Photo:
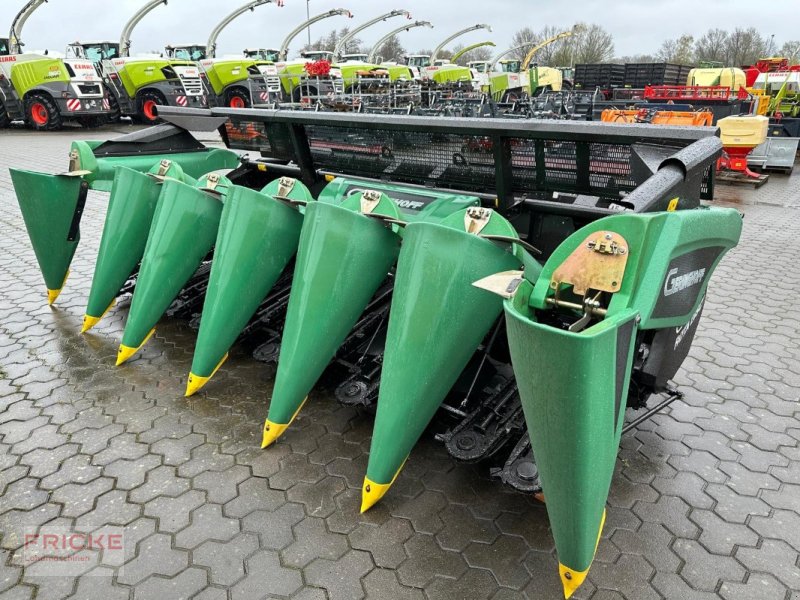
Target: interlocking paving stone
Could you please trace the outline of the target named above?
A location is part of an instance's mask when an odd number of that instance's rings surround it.
[[[370,597],[384,599],[561,598],[555,553],[545,507],[488,479],[482,465],[457,465],[429,435],[423,436],[388,496],[363,516],[358,509],[373,420],[367,413],[335,404],[328,389],[320,388],[281,440],[266,451],[258,447],[275,374],[238,348],[207,388],[189,400],[181,395],[197,334],[180,319],[162,319],[156,336],[133,361],[119,369],[112,365],[129,304],[125,299],[87,336],[79,333],[108,196],[90,192],[70,278],[54,308],[45,305],[43,285],[4,165],[62,171],[71,139],[109,137],[132,128],[119,126],[87,133],[74,129],[44,135],[13,128],[0,134],[0,400],[0,600],[58,598],[128,600],[156,598],[214,600],[275,597],[309,600]],[[792,300],[800,294],[800,264],[793,255],[800,229],[800,178],[775,176],[759,191],[718,186],[717,193],[746,213],[742,244],[725,258],[713,279],[695,343],[677,379],[685,398],[623,437],[596,562],[575,600],[761,600],[800,600],[800,361],[796,348],[800,325]],[[24,527],[64,526],[90,532],[107,523],[125,526],[125,568],[98,566],[78,577],[44,577],[40,566],[23,574],[10,555],[21,547]],[[754,301],[741,295],[743,282],[781,281],[780,291],[767,290]]]
[[[230,595],[233,600],[246,600],[251,599],[255,600],[273,595],[288,596],[301,587],[302,583],[300,572],[293,569],[288,569],[281,566],[277,553],[266,550],[260,550],[245,561],[246,567],[246,576],[230,589]]]

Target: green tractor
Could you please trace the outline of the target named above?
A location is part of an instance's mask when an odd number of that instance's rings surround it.
[[[207,89],[202,77],[200,67],[196,61],[160,57],[156,55],[130,57],[131,35],[134,28],[142,18],[159,5],[166,4],[168,0],[151,0],[135,13],[124,27],[120,41],[76,42],[67,47],[67,57],[92,60],[110,93],[109,97],[112,111],[119,116],[128,116],[137,121],[151,124],[158,121],[157,111],[159,106],[169,106],[203,108],[208,106]]]
[[[493,31],[488,24],[477,24],[454,33],[439,44],[430,55],[411,55],[406,57],[406,64],[411,70],[416,80],[441,88],[466,87],[472,88],[473,75],[469,67],[458,65],[450,61],[439,57],[440,52],[451,42],[467,33],[478,30]]]
[[[43,54],[23,53],[21,37],[22,29],[29,16],[47,0],[32,0],[26,4],[13,21],[9,38],[0,38],[0,128],[7,126],[14,120],[23,120],[32,128],[38,130],[51,130],[59,128],[64,121],[76,121],[87,127],[96,126],[104,122],[109,114],[109,101],[99,77],[90,61],[75,59],[61,59]]]
[[[239,16],[262,5],[273,3],[276,0],[252,0],[226,16],[213,30],[206,44],[187,44],[166,46],[165,55],[171,59],[188,60],[199,64],[209,89],[209,106],[229,106],[235,108],[244,108],[278,99],[280,92],[279,80],[273,63],[256,57],[240,56],[232,56],[216,57],[217,39],[223,29]]]
[[[559,92],[565,85],[562,73],[560,69],[532,64],[533,58],[537,52],[546,46],[573,35],[573,31],[564,31],[532,47],[527,43],[512,47],[496,55],[489,65],[488,70],[488,77],[484,77],[484,81],[488,79],[483,88],[497,102],[508,102],[517,100],[527,97],[535,96],[548,91]],[[528,49],[523,60],[503,58],[509,55]]]

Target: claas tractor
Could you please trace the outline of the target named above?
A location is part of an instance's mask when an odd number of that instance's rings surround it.
[[[210,106],[228,106],[236,108],[244,108],[278,99],[280,87],[276,69],[272,63],[259,58],[252,58],[244,55],[216,57],[217,40],[222,30],[238,17],[262,5],[273,3],[273,0],[253,0],[243,5],[222,19],[212,31],[206,44],[178,44],[167,46],[164,51],[168,58],[188,60],[199,64],[202,70],[201,74],[207,84]]]
[[[488,79],[488,84],[483,89],[497,102],[507,102],[514,101],[527,97],[535,96],[548,91],[559,92],[565,86],[561,70],[555,68],[534,64],[533,59],[538,51],[549,45],[573,35],[573,30],[560,33],[532,46],[528,42],[507,49],[496,55],[491,61],[488,67],[488,76],[482,79]],[[521,60],[503,57],[519,52],[525,51],[525,57]]]
[[[97,126],[105,121],[110,111],[109,102],[101,81],[91,62],[79,59],[63,59],[36,53],[23,53],[22,29],[29,16],[46,0],[31,0],[18,12],[13,22],[9,38],[0,38],[0,127],[8,126],[13,120],[24,120],[31,128],[39,130],[50,130],[59,128],[64,121],[76,121],[87,127]]]
[[[264,397],[263,451],[307,434],[292,422],[304,419],[303,406],[322,401],[322,388],[344,405],[372,408],[375,418],[361,494],[363,512],[387,495],[406,462],[420,459],[416,443],[427,432],[436,434],[455,461],[484,464],[500,482],[545,499],[566,598],[582,585],[600,542],[621,435],[682,397],[671,381],[690,350],[715,268],[741,236],[742,218],[736,210],[702,204],[713,197],[715,164],[723,149],[715,128],[495,119],[472,119],[218,108],[201,111],[167,107],[159,111],[166,124],[101,143],[73,142],[67,171],[56,175],[12,169],[11,177],[51,303],[56,302],[80,239],[81,215],[89,189],[111,191],[82,328],[87,335],[105,335],[102,320],[120,293],[133,291],[116,361],[124,369],[137,370],[137,357],[165,341],[153,333],[163,314],[200,313],[190,374],[174,382],[175,394],[226,393],[213,376],[226,368],[226,357],[261,341],[253,356],[278,365],[270,398]],[[228,149],[204,147],[190,132],[218,131]],[[487,149],[474,155],[462,149],[472,145]]]
[[[76,42],[67,47],[67,56],[92,60],[102,77],[109,94],[111,109],[116,116],[128,116],[139,122],[152,124],[158,120],[158,106],[207,107],[207,89],[202,79],[199,65],[194,61],[160,57],[156,55],[130,57],[131,33],[141,19],[159,5],[166,4],[166,0],[150,0],[132,16],[123,29],[120,41]]]

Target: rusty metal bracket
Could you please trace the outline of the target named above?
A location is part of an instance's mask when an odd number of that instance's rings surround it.
[[[619,234],[609,231],[600,231],[587,237],[553,273],[550,284],[551,289],[558,291],[564,285],[572,285],[575,295],[585,295],[589,289],[613,293],[619,291],[627,263],[629,248],[627,241]]]

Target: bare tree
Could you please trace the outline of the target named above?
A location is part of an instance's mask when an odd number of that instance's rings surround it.
[[[303,47],[302,50],[322,50],[333,51],[339,39],[350,33],[350,27],[345,27],[338,31],[334,29],[311,44]],[[343,53],[354,53],[359,52],[362,43],[361,39],[356,37],[348,41],[343,49]]]
[[[697,41],[695,45],[695,57],[698,62],[719,62],[724,64],[728,64],[728,41],[729,35],[727,31],[718,28],[714,28],[709,30],[702,36]]]
[[[385,42],[378,50],[377,54],[385,61],[400,61],[406,53],[405,49],[401,44],[398,36],[394,35]]]
[[[509,47],[521,47],[510,55],[513,57],[522,60],[533,46],[541,40],[540,34],[529,27],[524,27],[516,32],[513,36]]]
[[[600,26],[578,23],[573,27],[571,36],[556,41],[538,50],[533,59],[538,65],[557,66],[569,66],[579,62],[601,62],[609,60],[613,55],[614,48],[612,36]],[[516,58],[523,59],[535,45],[539,44],[561,33],[564,29],[551,26],[547,26],[537,32],[528,27],[521,29],[512,37],[511,47],[522,46],[512,55]]]
[[[614,54],[614,45],[612,35],[599,25],[588,25],[579,24],[579,33],[574,36],[577,46],[574,59],[571,64],[582,63],[601,63],[610,60]]]
[[[792,40],[784,43],[778,54],[780,56],[789,58],[791,64],[800,64],[800,40]]]
[[[657,60],[671,63],[686,64],[690,64],[694,62],[694,38],[690,35],[682,35],[676,40],[665,40],[660,47],[656,54]]]
[[[767,50],[767,44],[764,39],[754,27],[746,28],[736,28],[733,32],[729,34],[727,42],[726,62],[728,65],[737,66],[746,65],[755,63],[759,58],[763,57]]]
[[[614,58],[612,62],[619,64],[634,63],[652,63],[657,62],[658,59],[653,55],[649,54],[638,54],[636,55],[626,55]]]

